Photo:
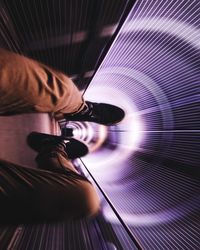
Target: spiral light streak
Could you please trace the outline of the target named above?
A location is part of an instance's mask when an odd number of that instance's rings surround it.
[[[199,93],[198,88],[200,76],[200,56],[199,52],[200,40],[199,14],[200,10],[199,1],[174,1],[170,0],[162,1],[138,0],[133,8],[92,81],[86,93],[85,98],[100,101],[105,101],[122,107],[126,112],[126,118],[119,124],[108,129],[108,144],[104,144],[98,154],[84,158],[84,162],[102,186],[124,220],[128,224],[146,249],[168,249],[169,241],[172,249],[199,249],[200,196],[199,198],[200,184],[197,178],[198,157],[199,153],[198,141],[200,136],[198,111]],[[118,221],[106,203],[103,209],[106,218],[117,227]],[[137,136],[138,138],[136,145],[132,143]],[[117,145],[110,152],[110,145]],[[98,164],[95,163],[95,157],[98,157]]]

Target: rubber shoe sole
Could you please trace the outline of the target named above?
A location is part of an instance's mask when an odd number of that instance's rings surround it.
[[[105,125],[110,126],[108,125],[113,125],[122,121],[125,116],[125,114],[124,110],[114,105],[103,103],[95,103],[87,101],[86,102],[88,108],[86,111],[82,111],[78,113],[72,114],[65,114],[64,117],[66,120],[73,121],[87,121]]]
[[[68,138],[60,136],[52,135],[43,133],[35,132],[31,132],[27,137],[27,142],[30,147],[34,150],[38,152],[39,152],[42,147],[44,144],[45,143],[54,144],[65,143],[65,151],[67,154],[69,159],[74,159],[82,157],[86,155],[89,151],[87,146],[82,142],[73,138]]]

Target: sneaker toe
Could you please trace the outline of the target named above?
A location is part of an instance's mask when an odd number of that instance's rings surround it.
[[[67,143],[66,144],[66,151],[68,155],[68,156],[70,159],[74,159],[85,156],[88,152],[89,151],[87,146],[83,143],[82,142],[75,139],[71,138],[69,142]]]
[[[125,117],[125,113],[124,110],[116,106],[110,104],[106,104],[102,103],[103,104],[99,104],[99,110],[101,110],[100,121],[98,121],[102,124],[109,125],[115,124],[121,121]]]

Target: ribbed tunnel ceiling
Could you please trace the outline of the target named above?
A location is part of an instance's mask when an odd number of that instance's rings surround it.
[[[139,1],[135,4],[103,62],[94,77],[85,94],[86,98],[99,101],[107,101],[123,107],[127,114],[124,120],[119,125],[110,127],[106,132],[108,136],[104,140],[103,149],[94,154],[88,155],[83,161],[106,192],[124,220],[131,228],[145,249],[199,249],[199,217],[200,213],[199,150],[199,102],[200,56],[199,52],[200,46],[200,29],[199,22],[200,6],[198,1]],[[113,223],[118,222],[107,204],[103,204],[103,212],[107,219]]]
[[[117,0],[105,1],[107,0],[97,1],[90,0],[68,1],[58,0],[30,1],[22,0],[18,1],[12,0],[7,1],[2,1],[1,8],[1,25],[2,39],[5,46],[43,62],[66,73],[72,77],[80,88],[84,88],[93,74],[105,46],[107,45],[118,26],[120,18],[123,16],[123,12],[131,7],[135,1]]]

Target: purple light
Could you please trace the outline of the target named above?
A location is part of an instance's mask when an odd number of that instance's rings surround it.
[[[195,249],[199,249],[199,231],[200,211],[199,198],[200,186],[195,174],[197,172],[199,153],[197,143],[200,133],[197,116],[198,88],[200,76],[199,59],[200,36],[199,17],[199,1],[149,1],[137,1],[95,76],[86,93],[85,98],[95,101],[108,102],[124,108],[126,112],[126,118],[115,127],[108,128],[107,141],[97,152],[83,159],[83,160],[101,186],[105,191],[127,224],[129,224],[146,249],[164,249],[173,241],[173,249],[191,249],[191,244]],[[105,217],[112,223],[117,224],[118,222],[113,214],[105,203],[103,210]]]

